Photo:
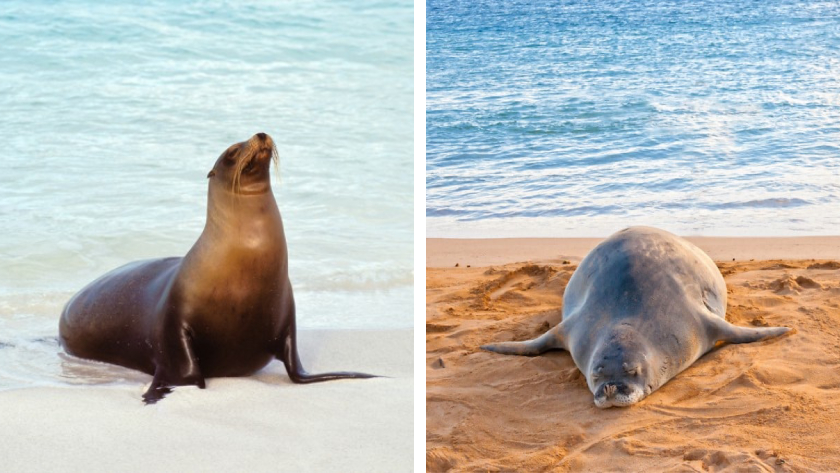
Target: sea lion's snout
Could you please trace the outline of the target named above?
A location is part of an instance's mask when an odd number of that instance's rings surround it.
[[[267,133],[257,133],[247,140],[232,145],[223,153],[219,157],[207,177],[214,178],[212,182],[226,186],[233,194],[246,195],[252,195],[263,194],[270,191],[269,166],[272,162],[277,166],[278,158],[277,150],[273,139]]]
[[[256,134],[249,140],[250,144],[262,149],[263,148],[271,149],[274,145],[273,141],[270,135],[261,132]]]
[[[274,142],[270,135],[261,132],[254,135],[252,138],[248,140],[247,145],[250,149],[254,150],[253,156],[260,160],[260,161],[272,159],[276,151]]]

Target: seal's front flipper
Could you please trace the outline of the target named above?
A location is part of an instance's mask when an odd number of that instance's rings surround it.
[[[294,329],[284,338],[282,351],[275,356],[280,360],[283,361],[290,379],[295,383],[301,384],[327,381],[339,379],[370,378],[380,377],[380,376],[363,373],[353,372],[334,372],[315,374],[311,374],[306,372],[301,363],[297,352]]]
[[[508,354],[530,356],[535,356],[553,349],[566,349],[564,341],[564,335],[561,323],[536,339],[519,342],[503,342],[480,346],[481,349],[502,354]]]
[[[192,347],[193,341],[192,330],[186,325],[182,325],[176,334],[164,341],[159,360],[157,362],[153,381],[146,393],[142,396],[145,404],[153,404],[162,399],[171,392],[173,386],[197,385],[201,390],[206,387],[205,380],[200,370],[197,358]]]
[[[792,329],[788,327],[743,327],[734,325],[719,316],[709,315],[707,316],[708,328],[711,332],[712,338],[715,342],[738,343],[749,343],[780,336],[790,332]]]

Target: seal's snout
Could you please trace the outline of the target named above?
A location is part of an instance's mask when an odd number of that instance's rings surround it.
[[[617,382],[608,382],[610,383],[605,383],[603,393],[604,391],[604,396],[608,399],[612,399],[618,394],[627,395],[629,392],[627,385],[623,383]]]
[[[264,133],[257,133],[256,136],[257,137],[261,140],[265,140],[267,137],[268,136]]]
[[[597,407],[601,408],[616,407],[623,407],[628,406],[637,402],[644,398],[646,393],[639,386],[633,385],[619,381],[612,381],[601,384],[596,391],[594,400]]]

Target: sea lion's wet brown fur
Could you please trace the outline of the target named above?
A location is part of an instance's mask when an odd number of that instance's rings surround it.
[[[295,305],[288,273],[287,249],[281,217],[271,190],[269,170],[272,161],[276,162],[276,149],[269,135],[259,133],[247,141],[233,145],[221,155],[208,175],[209,185],[207,220],[204,231],[186,256],[134,262],[109,272],[84,288],[69,301],[62,314],[59,327],[60,340],[66,351],[75,356],[116,364],[143,371],[154,376],[152,384],[143,397],[147,403],[157,402],[176,385],[196,385],[204,389],[206,378],[249,375],[276,358],[283,361],[291,380],[299,384],[345,378],[369,378],[373,375],[348,372],[307,374],[301,365],[296,347]]]

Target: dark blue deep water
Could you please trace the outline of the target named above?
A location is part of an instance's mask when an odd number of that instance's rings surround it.
[[[542,236],[605,235],[630,224],[650,224],[683,234],[728,235],[797,235],[840,234],[840,4],[833,2],[781,1],[437,1],[427,2],[427,231],[429,236]]]

